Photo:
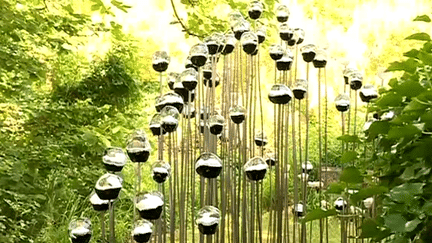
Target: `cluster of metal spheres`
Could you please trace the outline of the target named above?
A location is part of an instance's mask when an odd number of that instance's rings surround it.
[[[210,140],[210,136],[217,136],[223,141],[227,141],[231,138],[226,134],[228,119],[217,112],[212,102],[196,111],[193,103],[199,94],[197,88],[201,79],[214,102],[214,89],[224,82],[228,82],[217,71],[217,64],[221,57],[235,52],[240,47],[249,58],[258,55],[262,44],[266,39],[266,27],[258,21],[264,10],[264,5],[259,1],[252,1],[249,6],[248,15],[253,24],[237,10],[229,14],[231,31],[226,34],[214,33],[191,47],[182,72],[171,72],[167,74],[167,85],[171,91],[162,93],[162,73],[167,71],[170,61],[168,53],[164,51],[158,51],[153,54],[152,61],[153,69],[161,74],[161,93],[155,101],[156,114],[152,116],[148,127],[152,135],[158,137],[158,159],[153,163],[151,174],[154,181],[161,186],[171,175],[171,161],[165,163],[163,149],[163,136],[175,133],[178,129],[181,119],[199,119],[199,132],[204,136],[204,141]],[[129,160],[138,165],[149,160],[151,152],[150,140],[142,130],[137,130],[129,138],[125,149],[118,147],[107,148],[102,159],[107,172],[98,179],[89,200],[97,212],[113,211],[113,202],[119,197],[123,181],[120,172]],[[282,43],[269,45],[268,55],[275,63],[276,70],[282,72],[291,71],[298,53],[294,53],[293,48],[299,49],[304,63],[312,63],[317,70],[327,66],[327,51],[312,44],[301,45],[305,39],[305,31],[300,28],[291,28],[287,22],[291,13],[285,5],[280,5],[276,10],[276,17],[279,24],[279,36]],[[149,242],[152,238],[154,222],[162,217],[165,203],[164,195],[159,191],[141,192],[139,185],[134,200],[134,208],[139,214],[139,219],[134,222],[132,237],[137,242]],[[294,99],[301,101],[307,97],[308,87],[308,80],[296,78],[290,87],[285,83],[273,83],[267,98],[275,105],[287,105]],[[242,164],[243,174],[250,182],[258,182],[264,179],[270,167],[275,166],[279,160],[276,152],[265,156],[252,156]],[[223,170],[223,161],[210,146],[204,149],[194,161],[196,174],[206,179],[216,179]],[[213,205],[204,205],[197,213],[194,220],[201,234],[212,235],[216,233],[221,219],[221,211]],[[357,93],[359,89],[361,101],[369,102],[379,96],[373,85],[363,85],[363,74],[354,68],[346,68],[343,74],[345,84]],[[89,219],[82,218],[71,221],[69,229],[71,241],[75,243],[88,243],[91,237],[91,224]],[[247,109],[238,103],[229,108],[228,118],[236,127],[245,122],[247,118]],[[344,93],[337,96],[335,102],[336,109],[342,113],[350,109],[350,95]],[[254,142],[257,147],[265,147],[269,142],[263,130],[254,135]],[[303,217],[306,213],[305,202],[296,201],[292,212],[298,217]],[[304,162],[300,177],[302,183],[313,169],[312,163]],[[346,208],[346,201],[342,198],[338,198],[334,206],[342,211]],[[310,187],[322,188],[322,181],[312,182]],[[140,173],[137,184],[140,185]]]

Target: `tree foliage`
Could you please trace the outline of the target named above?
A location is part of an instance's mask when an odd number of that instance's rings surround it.
[[[350,200],[350,205],[358,205],[362,200],[375,195],[378,209],[376,218],[369,218],[362,222],[362,238],[369,238],[376,243],[384,239],[394,242],[432,242],[432,219],[431,215],[432,185],[431,177],[432,161],[432,153],[429,148],[432,141],[432,117],[430,113],[432,106],[432,41],[427,33],[417,33],[407,37],[405,41],[409,42],[418,41],[422,43],[421,48],[415,48],[405,53],[406,59],[391,63],[386,71],[393,72],[401,72],[400,77],[392,79],[389,83],[389,88],[381,89],[380,97],[374,104],[370,110],[381,115],[390,111],[396,113],[393,118],[373,122],[367,131],[366,142],[374,142],[373,153],[365,162],[372,165],[374,171],[373,175],[366,174],[366,165],[359,168],[349,167],[344,169],[339,182],[331,185],[327,193],[342,195]],[[310,220],[332,216],[322,212],[311,212]],[[342,157],[350,157],[350,161],[359,161],[358,157],[354,156],[355,150],[345,152]],[[415,21],[430,22],[430,18],[424,15],[416,18]],[[348,136],[338,138],[349,143],[359,142]],[[347,193],[349,189],[358,189],[357,193]]]
[[[62,82],[54,88],[54,99],[62,100],[69,103],[75,102],[79,100],[83,101],[88,100],[93,104],[99,107],[105,105],[111,105],[120,108],[124,107],[136,101],[140,98],[138,77],[133,75],[136,70],[131,70],[124,62],[124,57],[123,53],[131,51],[129,46],[116,46],[108,53],[104,59],[92,65],[89,75],[78,82]]]
[[[79,9],[69,1],[22,1],[0,0],[0,189],[0,242],[67,242],[67,224],[72,217],[87,213],[92,216],[87,198],[102,170],[100,158],[104,149],[111,145],[122,146],[126,135],[147,122],[142,104],[135,101],[141,99],[152,105],[154,95],[143,96],[144,92],[155,93],[155,84],[151,75],[142,76],[143,66],[150,66],[149,57],[142,59],[142,53],[138,51],[138,45],[142,44],[121,33],[121,26],[113,22],[108,25],[104,23],[94,24],[89,16],[94,10],[109,16],[114,8],[126,10],[127,6],[118,1],[111,1],[109,7],[101,1],[78,1]],[[86,43],[88,38],[104,32],[111,32],[115,38],[113,48],[106,57],[102,57],[90,64],[86,58],[72,50]],[[132,184],[126,180],[124,197],[128,196]],[[125,212],[130,210],[131,202],[127,199],[123,206]]]
[[[222,14],[214,9],[217,9],[222,11],[227,9],[231,11],[237,10],[241,10],[241,12],[245,18],[249,18],[247,13],[249,1],[241,0],[243,1],[223,0],[214,1],[204,0],[181,0],[181,2],[187,10],[187,20],[181,19],[176,9],[176,5],[173,0],[170,0],[176,17],[183,30],[187,36],[195,36],[202,38],[207,36],[215,32],[227,32],[230,28],[228,16],[229,11]],[[274,18],[274,14],[275,4],[279,1],[275,0],[264,0],[263,3],[265,7],[262,16],[259,21],[264,24],[272,24],[268,21]]]
[[[376,162],[380,184],[388,188],[390,193],[383,195],[383,210],[376,220],[377,226],[382,227],[380,236],[393,235],[395,240],[417,242],[430,242],[432,233],[431,229],[432,219],[430,215],[429,206],[432,195],[430,191],[432,187],[431,181],[432,155],[428,147],[432,141],[431,137],[432,121],[429,117],[432,101],[431,91],[432,85],[431,81],[432,69],[432,42],[428,34],[418,33],[407,37],[406,41],[423,41],[423,47],[413,49],[406,54],[408,58],[400,62],[392,63],[388,69],[390,71],[403,71],[402,77],[393,80],[389,83],[390,88],[381,92],[381,97],[376,103],[374,109],[381,113],[394,111],[396,115],[391,121],[381,121],[380,126],[371,126],[370,130],[374,130],[374,136],[368,139],[376,139],[378,143],[377,152],[379,156]],[[426,16],[419,16],[414,20],[429,22],[430,18]]]

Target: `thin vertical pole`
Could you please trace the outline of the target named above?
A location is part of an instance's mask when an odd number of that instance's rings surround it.
[[[319,68],[318,71],[318,137],[319,163],[319,180],[321,183],[322,179],[322,141],[321,120],[321,68]],[[324,242],[323,241],[323,221],[321,218],[319,223],[320,233],[320,243]],[[322,199],[322,187],[320,182],[320,187],[319,198],[320,202]]]
[[[105,213],[104,211],[100,213],[101,230],[101,234],[102,242],[105,242],[106,240],[106,234],[105,219]]]
[[[116,242],[115,231],[115,223],[114,206],[114,200],[109,200],[109,204],[110,222],[109,227],[110,233],[110,237],[109,241],[110,243],[114,243]]]

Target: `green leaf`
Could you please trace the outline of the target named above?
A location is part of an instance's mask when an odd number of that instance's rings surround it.
[[[390,126],[388,121],[376,121],[372,123],[368,130],[369,140],[373,140],[374,139],[380,134],[387,134],[390,129]]]
[[[415,195],[422,194],[423,192],[423,188],[425,185],[425,183],[405,183],[401,185],[394,188],[393,189],[392,191],[397,190],[406,190]]]
[[[431,168],[427,167],[423,167],[416,173],[415,178],[417,179],[421,177],[429,174],[431,170]]]
[[[384,217],[384,222],[387,227],[394,232],[403,232],[405,231],[405,227],[406,221],[404,217],[400,214],[391,214]]]
[[[370,219],[365,219],[361,225],[361,234],[359,237],[360,239],[376,237],[375,236],[380,233],[380,230],[378,229],[378,225],[374,220]]]
[[[410,243],[409,239],[408,239],[402,235],[397,235],[393,238],[391,242],[394,243]]]
[[[318,209],[315,209],[306,214],[306,215],[302,221],[303,222],[308,222],[314,220],[326,218],[332,216],[337,215],[337,211],[335,209],[329,210],[324,210],[320,208],[316,208]]]
[[[44,195],[40,194],[36,194],[34,197],[36,200],[43,201],[47,200],[47,197]]]
[[[431,54],[423,51],[419,53],[418,57],[424,64],[428,65],[432,65],[432,54]]]
[[[69,5],[63,6],[63,9],[67,11],[69,14],[73,14],[74,12],[73,8],[72,8],[71,4],[67,4]]]
[[[418,81],[408,80],[398,84],[398,85],[394,87],[394,89],[399,95],[411,97],[417,96],[425,90],[420,84]]]
[[[430,41],[431,39],[429,35],[429,34],[423,32],[421,33],[416,33],[409,36],[404,39],[409,40],[413,40],[426,41]]]
[[[117,126],[113,128],[112,133],[115,134],[119,132],[122,128],[122,126]]]
[[[97,4],[95,4],[91,6],[91,11],[98,11],[101,7],[103,5]]]
[[[345,164],[353,161],[357,159],[358,157],[358,156],[357,152],[353,151],[345,151],[342,156],[340,160],[342,164]]]
[[[361,142],[358,136],[356,135],[352,135],[346,134],[341,136],[340,136],[336,139],[338,140],[346,142],[356,143],[360,143]]]
[[[391,139],[398,139],[403,138],[410,139],[414,137],[415,135],[419,135],[421,134],[421,130],[419,130],[416,126],[412,125],[405,125],[407,126],[402,126],[392,127],[388,133],[388,138]]]
[[[425,42],[422,48],[420,49],[423,51],[427,53],[431,53],[432,51],[432,42]]]
[[[380,195],[388,192],[388,188],[383,186],[371,186],[369,187],[360,189],[358,192],[358,193],[351,195],[351,198],[350,198],[353,204],[355,204],[365,199],[376,195]]]
[[[405,169],[401,176],[399,177],[402,179],[406,181],[408,181],[414,179],[415,179],[415,171],[416,167],[412,166],[406,168]]]
[[[409,167],[405,168],[404,172],[403,173],[400,177],[402,179],[406,181],[407,181],[420,178],[421,177],[429,174],[431,170],[431,168],[425,166],[424,163],[415,163],[415,164]],[[417,157],[419,153],[420,152],[416,152]],[[419,149],[423,150],[425,149],[421,148]]]
[[[430,202],[426,202],[423,206],[422,208],[423,212],[430,216],[432,216],[432,202],[428,201]]]
[[[105,147],[109,147],[111,146],[111,142],[105,137],[103,136],[99,136],[100,141],[103,146]]]
[[[417,96],[419,97],[413,98],[419,101],[417,102],[419,102],[426,105],[431,106],[432,106],[432,93],[431,91],[427,91],[422,93],[421,94]]]
[[[412,58],[410,58],[406,60],[401,62],[395,62],[391,63],[389,67],[387,68],[386,72],[401,71],[405,71],[409,73],[413,73],[415,72],[418,65],[418,61]]]
[[[388,94],[381,96],[376,102],[376,104],[380,107],[396,107],[401,105],[402,101],[402,96],[396,93],[388,93]]]
[[[392,87],[393,87],[398,84],[398,79],[396,78],[391,78],[388,83],[389,86]]]
[[[419,100],[416,99],[412,99],[411,102],[409,102],[407,106],[404,107],[403,111],[406,112],[420,112],[425,110],[425,109],[429,107],[417,101]]]
[[[335,182],[336,183],[331,183],[326,191],[327,194],[341,194],[344,190],[345,192],[346,186],[344,184]]]
[[[417,58],[419,53],[420,53],[417,49],[413,49],[409,51],[405,53],[404,52],[404,56],[412,58]]]
[[[408,232],[412,232],[421,222],[421,220],[417,218],[413,220],[406,223],[405,226],[405,231]]]
[[[424,189],[422,189],[425,184],[426,183],[405,183],[394,188],[390,191],[389,195],[392,200],[401,203],[410,204],[414,200],[414,196],[422,193]]]
[[[420,118],[421,118],[420,121],[425,123],[427,128],[427,129],[431,129],[432,127],[432,114],[430,113],[426,113],[422,114]]]
[[[125,5],[121,2],[116,0],[111,0],[111,4],[118,8],[119,9],[124,12],[127,12],[127,9],[131,8],[131,6]]]
[[[413,21],[420,21],[427,22],[431,22],[431,20],[429,16],[427,15],[419,15],[421,16],[417,16]]]
[[[358,169],[354,167],[346,167],[342,172],[340,177],[340,181],[348,183],[362,183],[363,181],[363,177]]]

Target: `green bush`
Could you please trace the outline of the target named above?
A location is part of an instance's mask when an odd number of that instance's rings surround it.
[[[386,71],[401,72],[399,78],[393,78],[389,83],[389,88],[380,90],[380,98],[376,100],[371,110],[380,114],[392,111],[396,114],[392,119],[386,119],[373,122],[367,131],[367,135],[362,141],[356,136],[347,136],[339,138],[351,145],[360,142],[375,145],[368,147],[371,151],[369,156],[365,156],[361,159],[357,158],[361,151],[354,149],[347,150],[341,157],[346,161],[358,165],[360,168],[348,167],[343,170],[339,183],[332,184],[327,193],[341,195],[348,199],[351,205],[357,206],[367,197],[376,196],[376,213],[374,218],[367,218],[362,222],[360,238],[367,238],[375,242],[380,242],[385,239],[389,242],[414,242],[421,243],[432,242],[432,192],[432,152],[430,148],[432,141],[432,117],[431,113],[432,105],[432,41],[428,33],[418,33],[408,36],[406,41],[421,41],[424,45],[420,48],[415,48],[405,53],[406,60],[392,63]],[[308,220],[317,219],[334,215],[335,212],[324,212],[315,210],[309,213]],[[415,21],[432,22],[427,15],[417,17]],[[356,189],[360,191],[351,195],[347,194],[347,189]],[[373,174],[367,173],[366,169],[373,168]]]
[[[90,73],[79,82],[65,82],[55,87],[53,95],[55,100],[63,100],[69,103],[75,102],[78,100],[88,100],[96,106],[111,105],[120,108],[124,107],[134,102],[140,98],[140,94],[139,90],[140,86],[139,78],[134,71],[129,69],[124,59],[129,58],[128,54],[132,51],[123,45],[117,45],[108,53],[104,59],[92,65]]]
[[[396,242],[431,242],[432,222],[431,212],[432,204],[431,182],[432,156],[430,145],[432,141],[431,133],[432,123],[430,112],[432,108],[432,42],[430,36],[425,33],[416,33],[406,38],[408,42],[419,41],[424,43],[421,48],[415,48],[404,54],[407,59],[393,63],[389,66],[388,71],[403,71],[402,77],[390,80],[388,90],[382,90],[380,99],[376,102],[374,108],[380,113],[394,111],[396,115],[392,120],[376,122],[372,124],[369,130],[369,141],[376,140],[377,146],[375,167],[376,174],[380,179],[379,185],[388,189],[389,193],[382,195],[382,205],[383,209],[375,220],[363,225],[370,228],[364,232],[370,237],[376,240],[386,237],[391,237]],[[428,15],[416,17],[415,21],[432,22]],[[370,231],[371,225],[375,227]]]

